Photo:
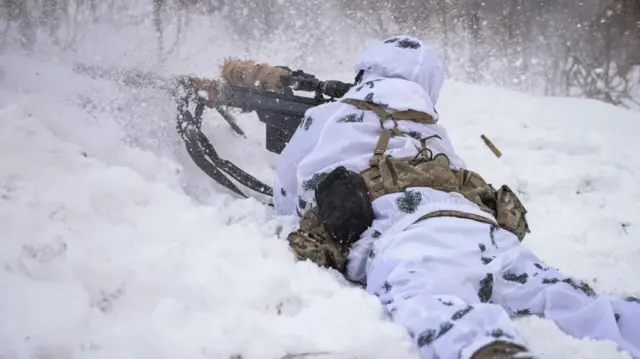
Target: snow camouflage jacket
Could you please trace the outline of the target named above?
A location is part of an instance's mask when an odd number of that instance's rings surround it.
[[[349,278],[356,281],[364,280],[374,240],[400,232],[423,217],[443,211],[463,213],[495,224],[497,218],[459,193],[440,191],[429,187],[417,186],[381,196],[372,201],[375,218],[371,228],[364,232],[359,241],[347,248],[327,238],[313,208],[315,187],[336,167],[341,166],[355,172],[362,172],[370,167],[370,161],[381,133],[381,122],[375,112],[363,110],[343,102],[333,102],[310,109],[279,159],[276,167],[275,206],[278,213],[288,215],[297,213],[301,218],[300,229],[289,235],[290,245],[299,259],[309,259],[322,266],[331,267],[346,273]],[[342,98],[358,100],[399,111],[414,110],[429,114],[436,124],[426,124],[409,121],[398,121],[398,131],[408,135],[390,137],[385,154],[395,158],[411,158],[416,156],[424,143],[433,154],[444,154],[448,158],[449,168],[456,170],[465,170],[465,163],[455,152],[445,128],[438,123],[439,117],[434,107],[444,81],[443,67],[434,50],[412,37],[397,35],[371,47],[362,54],[356,64],[356,72],[364,71],[363,79]],[[393,128],[393,120],[384,121],[384,128]]]

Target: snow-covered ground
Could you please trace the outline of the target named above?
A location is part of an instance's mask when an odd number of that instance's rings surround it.
[[[255,199],[239,200],[215,185],[188,160],[174,131],[175,110],[168,95],[153,90],[136,91],[73,74],[69,58],[30,58],[6,54],[0,56],[0,359],[219,358],[223,359],[316,358],[418,358],[407,334],[384,316],[379,302],[334,274],[306,262],[295,263],[284,239],[296,223],[295,218],[280,218]],[[519,191],[529,211],[532,233],[524,242],[550,264],[588,282],[601,293],[621,296],[640,295],[640,185],[640,140],[640,114],[588,100],[534,97],[500,89],[447,82],[438,108],[459,152],[470,166],[495,184],[506,183]],[[209,116],[206,129],[222,155],[271,184],[275,155],[264,150],[263,125],[251,114],[239,117],[248,139],[234,136],[226,124]],[[553,323],[537,318],[520,319],[517,324],[542,358],[630,358],[611,343],[575,339],[562,334]],[[199,58],[195,66],[184,53],[168,66],[175,72],[213,67],[226,53],[216,52],[217,57]],[[488,136],[505,155],[498,160],[481,141],[480,134]],[[332,78],[349,79],[350,66],[341,66]],[[92,62],[113,64],[119,57],[105,54]],[[122,66],[136,65],[133,59]]]

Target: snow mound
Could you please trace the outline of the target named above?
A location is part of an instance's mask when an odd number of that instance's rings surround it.
[[[293,218],[276,218],[271,210],[254,200],[238,200],[220,193],[206,205],[197,203],[172,184],[143,172],[155,166],[162,172],[164,160],[149,152],[128,148],[113,135],[114,144],[123,148],[116,153],[129,158],[114,158],[89,139],[69,142],[77,134],[92,136],[95,141],[107,140],[83,122],[89,120],[48,89],[30,88],[26,93],[10,93],[3,89],[0,116],[0,229],[3,238],[0,251],[0,358],[280,358],[290,353],[325,352],[352,357],[356,354],[371,358],[410,357],[413,350],[403,330],[387,321],[377,300],[337,279],[336,275],[306,263],[296,263],[283,239],[296,222]],[[75,123],[74,134],[64,132],[68,120]],[[58,115],[76,111],[78,118],[67,119]]]
[[[234,359],[303,357],[295,354],[316,353],[309,358],[418,358],[406,332],[386,319],[379,302],[333,273],[293,259],[284,238],[297,222],[294,218],[279,218],[257,200],[238,200],[214,185],[187,160],[173,131],[174,110],[168,96],[151,91],[133,91],[71,74],[69,64],[57,65],[6,55],[0,59],[3,74],[0,84],[0,351],[0,358],[215,358]],[[536,98],[498,89],[447,82],[438,109],[461,155],[491,182],[508,184],[520,193],[528,209],[533,232],[524,242],[550,264],[587,281],[600,292],[618,295],[640,295],[640,213],[635,209],[640,198],[638,144],[635,135],[640,132],[640,115],[591,101]],[[543,358],[629,358],[611,343],[570,338],[545,319],[527,318],[517,324]],[[208,124],[212,140],[225,156],[270,183],[274,156],[264,151],[263,127],[252,114],[240,118],[249,139],[234,137],[224,123]],[[505,155],[498,159],[483,145],[480,135],[485,133]]]

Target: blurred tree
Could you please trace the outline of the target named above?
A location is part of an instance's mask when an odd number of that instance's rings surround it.
[[[331,47],[353,52],[371,38],[382,38],[399,33],[406,33],[421,37],[436,47],[444,60],[449,74],[459,79],[479,83],[497,84],[522,90],[541,92],[550,95],[572,95],[596,98],[616,104],[624,104],[639,99],[640,55],[640,0],[563,1],[551,0],[325,0],[150,0],[148,15],[135,15],[130,22],[139,21],[140,16],[148,16],[155,32],[160,64],[178,47],[183,38],[181,34],[193,16],[208,16],[214,21],[224,23],[229,35],[246,48],[245,53],[256,53],[263,46],[274,44],[297,53],[295,63],[308,64],[314,61],[327,61],[317,55],[317,49]],[[61,27],[75,28],[79,18],[88,26],[93,22],[119,19],[134,8],[139,10],[140,3],[122,0],[0,0],[0,28],[5,30],[2,37],[18,44],[24,49],[32,49],[38,39],[38,29],[48,35],[41,39],[65,46],[58,37]],[[166,35],[168,29],[175,29],[176,37]]]
[[[12,24],[17,24],[17,32],[18,40],[23,49],[28,50],[32,50],[36,40],[36,31],[34,22],[29,12],[26,0],[4,0],[4,8],[7,15],[8,23],[8,27]]]

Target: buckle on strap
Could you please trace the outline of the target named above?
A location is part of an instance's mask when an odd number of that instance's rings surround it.
[[[391,137],[392,130],[386,129],[383,128],[375,148],[374,153],[370,160],[370,166],[377,166],[379,162],[383,156],[388,146],[389,141]]]

